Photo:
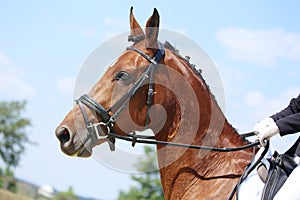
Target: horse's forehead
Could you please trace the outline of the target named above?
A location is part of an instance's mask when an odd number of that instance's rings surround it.
[[[109,68],[113,71],[118,71],[122,69],[125,70],[135,69],[137,67],[142,65],[147,62],[143,57],[138,54],[134,52],[129,51],[125,51],[116,59],[114,61],[110,66]]]
[[[110,66],[109,68],[113,68],[112,69],[124,66],[125,65],[134,61],[134,57],[127,51],[126,51],[124,52],[120,55],[120,56],[116,58]]]

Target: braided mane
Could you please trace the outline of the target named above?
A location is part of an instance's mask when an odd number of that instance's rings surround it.
[[[198,68],[197,68],[195,64],[190,63],[190,56],[185,56],[184,58],[181,54],[180,56],[179,50],[174,47],[170,42],[166,41],[165,40],[164,46],[165,48],[170,50],[171,51],[177,56],[184,61],[187,65],[201,80],[209,91],[211,95],[214,99],[217,102],[214,95],[211,91],[209,86],[206,82],[202,75],[202,70]]]

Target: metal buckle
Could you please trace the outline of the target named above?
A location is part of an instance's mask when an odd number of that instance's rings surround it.
[[[91,124],[86,127],[90,128],[94,128],[96,135],[97,139],[99,140],[103,139],[107,139],[108,138],[108,134],[110,131],[109,125],[108,127],[104,122],[102,122],[95,124]],[[105,126],[106,130],[102,128],[104,128]],[[99,129],[100,127],[100,131]]]

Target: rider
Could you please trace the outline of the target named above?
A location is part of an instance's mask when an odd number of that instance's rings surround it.
[[[262,120],[262,121],[255,125],[254,130],[256,134],[258,139],[263,146],[264,144],[264,140],[268,140],[273,136],[277,134],[281,136],[296,133],[300,131],[300,94],[297,98],[293,98],[290,102],[289,106],[283,110],[273,115]],[[286,199],[293,200],[300,199],[300,192],[299,188],[300,182],[300,167],[298,162],[298,167],[295,168],[281,188],[275,196],[274,200]],[[300,156],[300,136],[292,147],[285,154]]]

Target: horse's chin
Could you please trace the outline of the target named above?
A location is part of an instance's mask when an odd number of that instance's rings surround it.
[[[80,148],[78,148],[76,152],[72,155],[69,155],[73,157],[77,157],[86,158],[91,157],[93,149],[93,148],[98,146],[105,142],[107,140],[100,140],[94,143],[90,140],[86,141],[88,142],[82,143],[82,144]]]
[[[92,142],[88,140],[88,141],[83,142],[82,140],[76,140],[74,141],[73,142],[73,147],[74,147],[72,151],[66,151],[66,149],[62,149],[66,154],[72,157],[76,157],[87,158],[91,156],[92,154],[92,150],[93,146]]]
[[[91,157],[91,151],[85,148],[81,148],[72,155],[70,156],[74,157],[78,157],[85,158]]]

